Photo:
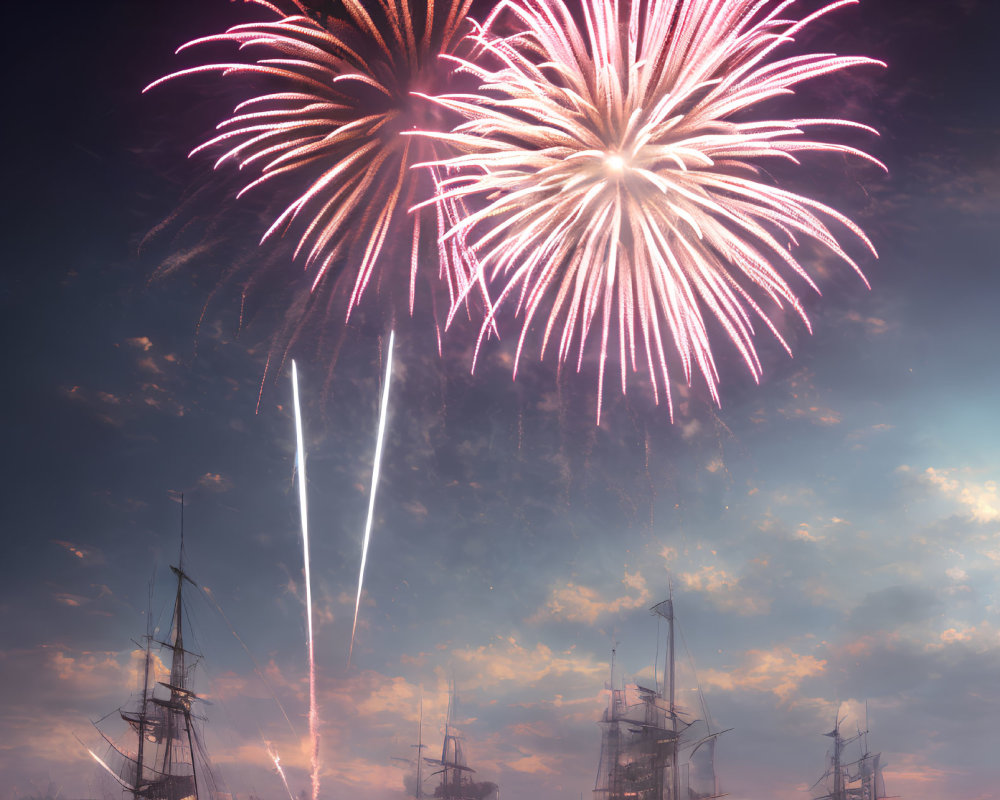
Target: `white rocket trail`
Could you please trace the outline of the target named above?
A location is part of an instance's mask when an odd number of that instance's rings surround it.
[[[309,714],[310,737],[312,744],[311,764],[312,798],[317,800],[319,791],[319,738],[318,729],[319,719],[316,701],[316,679],[314,653],[313,624],[307,512],[306,480],[303,435],[296,365],[293,359],[292,366],[293,399],[296,427],[296,438],[300,513],[304,558],[309,674],[310,701]]]
[[[368,513],[364,536],[354,619],[348,661],[348,667],[350,665],[357,624],[363,581],[372,525],[376,493],[379,479],[381,458],[386,420],[392,370],[392,362],[394,339],[394,331],[390,331],[387,353],[386,367],[374,461]]]

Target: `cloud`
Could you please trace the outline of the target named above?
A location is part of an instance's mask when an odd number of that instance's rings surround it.
[[[980,523],[1000,522],[1000,492],[996,481],[990,480],[981,483],[965,479],[954,469],[936,469],[929,466],[923,473],[922,478],[926,483],[937,488],[941,493],[965,506],[973,521]],[[910,468],[904,467],[899,470],[905,472]]]
[[[813,374],[807,370],[802,370],[788,378],[790,401],[785,406],[777,408],[778,414],[787,419],[807,421],[820,426],[832,426],[841,423],[841,413],[822,404],[818,399],[819,393],[813,382]]]
[[[50,540],[55,544],[59,546],[72,555],[82,564],[92,565],[104,563],[104,555],[95,548],[74,543],[69,541],[61,540]]]
[[[951,627],[941,632],[940,637],[941,641],[946,644],[963,643],[967,643],[973,640],[975,633],[975,629],[964,628],[960,629]]]
[[[222,493],[228,491],[233,487],[233,483],[231,479],[219,473],[215,473],[207,472],[198,479],[198,486],[209,491]]]
[[[112,708],[124,700],[132,688],[139,685],[145,658],[145,650],[139,649],[124,652],[79,650],[62,644],[40,646],[28,649],[0,651],[0,663],[7,678],[0,693],[0,701],[11,715],[16,716],[22,708],[38,709],[39,700],[54,706]],[[169,671],[155,651],[151,656],[151,667],[157,680],[166,679]],[[63,595],[71,600],[75,596]]]
[[[163,372],[151,356],[147,356],[147,357],[139,359],[138,366],[142,369],[153,374],[161,375]]]
[[[824,645],[823,654],[828,664],[827,675],[835,681],[838,692],[876,700],[896,702],[919,711],[920,716],[931,718],[921,724],[936,729],[943,738],[949,728],[954,727],[956,735],[963,726],[981,725],[994,716],[1000,700],[996,688],[995,676],[1000,663],[1000,631],[986,621],[975,625],[948,619],[933,627],[911,628],[892,634],[867,635],[856,641],[837,645]],[[916,733],[907,731],[898,745],[902,751],[915,745],[920,740]]]
[[[388,714],[400,719],[412,719],[420,705],[422,694],[420,687],[410,683],[400,675],[385,680],[381,678],[376,686],[372,686],[369,694],[356,704],[357,714],[363,717],[370,717],[382,714]]]
[[[863,324],[867,332],[871,335],[880,335],[885,333],[890,330],[890,323],[884,319],[872,316],[864,317],[857,312],[852,310],[846,314],[846,319],[851,322]]]
[[[456,661],[467,666],[473,678],[462,681],[464,685],[481,689],[495,687],[499,684],[511,682],[527,688],[549,677],[581,676],[588,683],[601,680],[606,671],[606,664],[596,662],[588,656],[582,656],[571,650],[556,652],[544,644],[538,643],[531,649],[524,647],[514,636],[498,637],[492,643],[478,647],[453,650],[453,656]]]
[[[779,646],[770,650],[751,649],[744,654],[742,665],[729,670],[719,669],[700,670],[703,688],[711,687],[728,692],[754,691],[772,693],[783,703],[790,702],[804,679],[820,675],[824,672],[827,662],[814,656],[795,653],[789,646]]]
[[[689,592],[703,593],[715,607],[721,611],[734,612],[742,615],[766,614],[770,608],[770,600],[747,589],[742,585],[740,578],[720,567],[712,565],[703,565],[697,570],[680,573],[678,577],[684,589]]]
[[[507,767],[519,772],[536,775],[541,774],[555,775],[560,773],[557,767],[559,764],[558,760],[547,758],[537,753],[533,753],[514,760],[508,760],[505,762]]]
[[[1000,160],[996,159],[971,163],[965,159],[963,154],[952,151],[941,154],[933,158],[923,159],[922,169],[927,181],[934,186],[935,194],[945,204],[967,216],[984,216],[994,214],[1000,203]],[[952,130],[952,135],[964,132]]]
[[[826,426],[841,424],[842,418],[840,413],[828,407],[812,404],[802,404],[778,409],[779,413],[787,419],[799,419],[809,421],[815,424]]]
[[[415,501],[411,502],[403,503],[402,506],[405,510],[415,517],[422,519],[426,518],[429,512],[425,505],[419,501]]]
[[[626,570],[621,582],[631,592],[610,600],[603,599],[599,592],[591,588],[572,583],[551,590],[546,606],[531,617],[529,621],[534,622],[549,618],[594,625],[600,617],[642,607],[649,603],[651,596],[643,576],[637,571],[631,574]]]
[[[683,439],[687,441],[693,439],[700,431],[702,427],[701,423],[697,418],[693,418],[685,422],[679,423],[682,436]]]
[[[91,390],[78,385],[66,386],[60,388],[65,397],[87,409],[98,419],[104,423],[119,428],[134,423],[137,417],[150,409],[163,412],[178,417],[183,417],[186,411],[185,407],[163,387],[156,383],[148,381],[141,384],[140,388],[123,393],[103,390]],[[148,357],[139,363],[146,370],[159,375],[163,372]]]
[[[117,691],[121,691],[121,687],[133,685],[138,677],[138,666],[144,658],[144,652],[140,650],[133,651],[126,663],[122,663],[120,654],[111,652],[91,652],[73,653],[60,648],[46,651],[46,667],[53,672],[57,680],[66,685],[66,690],[78,694],[88,696],[100,696]]]
[[[55,598],[58,603],[72,607],[79,607],[89,602],[89,599],[81,596],[68,593],[56,593]]]
[[[147,353],[153,346],[151,341],[148,337],[142,336],[140,337],[135,337],[126,339],[126,343],[130,346],[141,350]]]
[[[925,755],[911,754],[901,754],[894,763],[886,767],[883,773],[888,786],[892,786],[894,792],[902,792],[908,783],[922,785],[940,783],[942,791],[946,791],[946,780],[955,773],[949,770],[941,769],[928,765]],[[916,791],[917,786],[911,788]]]
[[[939,612],[942,606],[933,591],[912,586],[898,585],[868,593],[860,603],[850,612],[847,622],[850,629],[857,631],[871,632],[878,631],[893,631],[903,625],[912,624],[926,621]]]

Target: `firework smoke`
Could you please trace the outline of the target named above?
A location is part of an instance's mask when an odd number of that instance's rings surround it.
[[[304,572],[309,672],[309,722],[311,746],[311,779],[313,800],[317,800],[319,789],[319,717],[316,698],[316,674],[314,654],[314,645],[309,544],[304,441],[300,407],[298,382],[296,365],[293,359],[292,366],[293,400],[296,426],[296,444],[300,513],[304,559]]]
[[[387,353],[385,375],[374,459],[369,505],[364,535],[354,618],[348,660],[348,666],[350,666],[358,619],[366,563],[374,512],[376,493],[379,480],[381,459],[386,421],[392,371],[392,363],[394,340],[394,331],[390,331]]]
[[[511,301],[523,321],[514,364],[514,375],[529,331],[540,321],[542,358],[554,339],[559,365],[572,359],[580,372],[589,339],[598,338],[598,422],[607,356],[617,349],[623,393],[629,372],[644,360],[657,403],[662,389],[672,413],[670,365],[676,352],[685,381],[700,372],[717,404],[719,379],[707,322],[715,318],[757,381],[762,369],[754,345],[755,317],[791,352],[764,307],[793,309],[808,328],[804,307],[782,273],[792,273],[813,289],[818,288],[791,250],[800,237],[824,248],[865,276],[826,226],[831,219],[876,251],[857,225],[827,205],[760,180],[767,162],[798,163],[800,153],[840,153],[883,165],[856,147],[805,137],[813,128],[873,130],[863,124],[837,119],[750,119],[748,112],[765,100],[791,93],[798,83],[853,66],[882,64],[869,58],[810,53],[772,59],[773,54],[819,17],[857,0],[835,1],[799,21],[781,18],[795,0],[582,0],[582,25],[562,0],[504,0],[473,40],[485,57],[458,63],[481,81],[478,94],[456,94],[436,100],[468,120],[450,134],[429,134],[465,153],[424,166],[461,173],[444,181],[444,199],[479,206],[445,236],[467,241],[492,281],[502,282],[479,338],[490,331],[496,309]],[[505,38],[494,33],[501,23],[518,32]]]

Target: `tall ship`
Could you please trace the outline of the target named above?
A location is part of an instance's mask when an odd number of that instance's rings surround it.
[[[222,793],[209,764],[198,726],[202,719],[194,710],[199,697],[191,690],[193,673],[199,656],[186,649],[183,634],[185,615],[183,597],[185,585],[197,586],[183,570],[183,534],[178,566],[171,566],[176,585],[170,635],[165,642],[155,639],[153,630],[148,626],[144,640],[143,672],[141,694],[130,708],[120,708],[95,725],[105,742],[107,752],[104,758],[91,751],[93,757],[134,800],[211,800]],[[124,735],[112,738],[103,728],[116,716],[125,724]],[[169,659],[169,675],[155,676],[157,662],[165,664]],[[153,651],[154,644],[170,658],[157,659]]]
[[[671,597],[650,609],[651,613],[666,621],[668,636],[662,685],[615,688],[613,684],[614,655],[612,659],[612,680],[607,687],[610,691],[609,704],[601,720],[602,736],[598,773],[593,794],[594,800],[706,800],[720,797],[714,766],[714,751],[717,738],[723,731],[712,731],[706,711],[703,719],[697,719],[676,704],[675,639],[673,602]]]
[[[870,752],[868,745],[869,730],[860,730],[852,737],[843,737],[840,726],[842,721],[838,716],[833,730],[824,735],[833,739],[833,748],[828,754],[826,771],[811,788],[812,800],[882,800],[887,797],[882,771],[881,754]]]
[[[457,693],[452,682],[440,758],[423,757],[425,746],[422,739],[422,704],[418,731],[417,756],[416,761],[409,761],[415,767],[415,778],[410,796],[417,798],[438,798],[442,800],[499,800],[499,787],[491,781],[477,781],[474,776],[476,771],[468,765],[463,746],[463,738],[456,729],[455,721],[457,702]],[[425,780],[434,784],[429,790],[425,786]]]

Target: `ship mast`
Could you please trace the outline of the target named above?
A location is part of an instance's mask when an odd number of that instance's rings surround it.
[[[207,778],[210,789],[214,787],[214,779],[209,768],[202,776],[197,763],[200,745],[195,728],[191,705],[198,698],[190,688],[183,627],[184,605],[183,595],[184,581],[197,586],[184,569],[183,500],[181,496],[181,541],[178,564],[170,567],[177,580],[171,624],[172,629],[166,641],[155,640],[151,613],[147,616],[141,697],[135,710],[119,710],[119,714],[136,738],[135,749],[124,748],[114,743],[98,726],[98,731],[110,747],[111,765],[92,754],[134,800],[199,800],[199,785]],[[151,649],[153,641],[171,651],[169,675],[165,681],[157,681],[154,673]],[[157,687],[163,687],[169,694],[158,693]]]
[[[441,783],[435,793],[435,797],[440,797],[446,800],[465,800],[465,784],[471,780],[470,775],[476,771],[468,766],[463,753],[460,736],[454,732],[454,717],[457,712],[457,691],[452,678],[448,710],[440,760],[427,758],[427,763],[442,768],[433,774],[442,774]]]
[[[151,626],[152,622],[152,587],[151,585],[149,603],[147,610],[147,631],[145,636],[144,659],[144,671],[143,675],[141,711],[137,720],[137,730],[138,736],[135,780],[131,790],[134,800],[139,800],[141,786],[143,781],[144,745],[146,737],[146,710],[149,699],[149,690],[150,650],[152,638]]]
[[[418,733],[418,742],[415,746],[417,749],[416,782],[417,782],[415,796],[419,800],[422,798],[422,751],[424,747],[422,743],[422,697],[421,695],[419,712]]]
[[[846,800],[844,793],[844,778],[841,764],[841,760],[843,741],[840,735],[839,729],[840,721],[839,716],[832,733],[834,738],[834,777],[833,800]]]
[[[614,667],[616,652],[612,650],[612,677],[607,687],[610,695],[608,705],[600,722],[602,729],[600,759],[593,794],[594,800],[690,800],[720,797],[714,771],[714,742],[723,731],[712,731],[706,711],[704,721],[684,719],[677,702],[676,637],[679,633],[676,627],[671,590],[667,599],[649,609],[652,614],[667,621],[667,648],[664,656],[662,684],[657,680],[651,688],[636,683],[637,701],[629,702],[630,687],[614,688]],[[660,664],[658,651],[654,663]]]
[[[191,701],[195,695],[185,686],[187,679],[183,641],[182,620],[183,613],[182,588],[184,580],[194,583],[181,567],[170,566],[177,578],[177,589],[174,614],[174,633],[172,643],[162,643],[172,651],[172,657],[169,684],[161,684],[170,690],[170,699],[163,701],[156,701],[174,713],[168,713],[167,746],[163,748],[163,757],[160,772],[165,775],[170,775],[174,761],[174,748],[172,744],[183,735],[186,739],[189,754],[194,792],[194,797],[198,798],[198,785],[191,713]],[[178,713],[183,722],[183,732],[175,729]]]
[[[678,765],[679,761],[679,743],[677,727],[675,669],[675,641],[674,618],[671,589],[667,599],[652,608],[651,612],[666,619],[668,624],[668,637],[665,670],[668,684],[667,689],[668,711],[670,719],[671,741],[668,766],[671,777],[671,787],[670,800],[680,800],[680,785]]]
[[[171,565],[171,570],[178,579],[174,607],[172,641],[160,643],[172,651],[169,683],[160,683],[171,692],[168,700],[158,700],[154,697],[153,702],[164,707],[167,721],[166,745],[162,750],[162,760],[158,771],[165,776],[172,775],[176,749],[175,742],[186,740],[190,762],[193,796],[198,799],[198,785],[191,713],[191,703],[194,695],[187,686],[187,675],[183,637],[183,585],[185,580],[195,586],[194,582],[183,570],[184,540],[184,498],[181,494],[181,539],[177,566]],[[177,730],[177,723],[182,721],[183,730]]]
[[[866,725],[864,731],[859,728],[856,735],[846,738],[841,734],[841,720],[838,715],[833,730],[823,735],[834,739],[832,752],[829,756],[828,769],[813,786],[814,790],[819,786],[821,794],[813,795],[816,800],[852,800],[859,798],[866,800],[877,800],[884,795],[881,775],[880,754],[870,752],[868,748],[867,711],[866,706]],[[860,741],[860,755],[857,759],[845,758],[847,747]]]

